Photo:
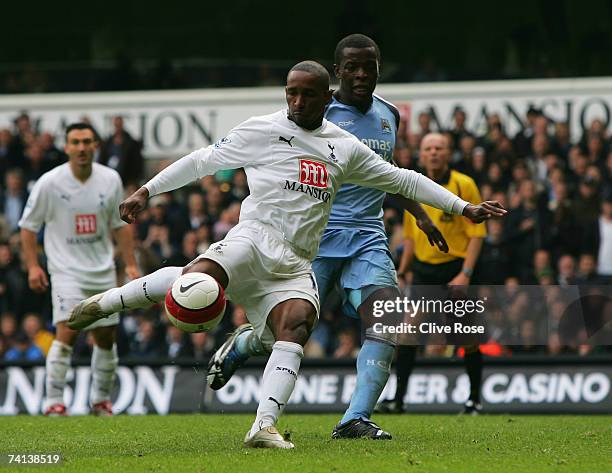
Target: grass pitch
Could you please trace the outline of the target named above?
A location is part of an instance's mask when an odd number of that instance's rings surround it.
[[[612,420],[610,416],[517,416],[485,415],[477,417],[430,415],[377,416],[376,421],[395,436],[392,441],[347,440],[330,440],[330,433],[339,415],[295,415],[287,414],[281,419],[280,430],[289,429],[297,448],[292,451],[242,449],[242,440],[253,419],[253,415],[187,415],[99,418],[88,417],[52,418],[18,416],[0,419],[0,453],[62,453],[64,460],[63,466],[37,467],[35,471],[127,473],[138,472],[267,472],[296,473],[309,472],[514,472],[612,472]],[[0,467],[0,472],[32,470],[22,466],[16,468]]]

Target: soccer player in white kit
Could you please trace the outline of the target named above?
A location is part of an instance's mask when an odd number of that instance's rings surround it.
[[[37,247],[37,234],[44,224],[44,246],[51,282],[53,321],[57,333],[46,359],[46,396],[43,408],[45,415],[67,415],[63,394],[74,344],[79,332],[67,327],[70,310],[83,298],[117,285],[112,236],[116,240],[125,263],[128,277],[134,278],[139,276],[133,251],[132,237],[128,228],[120,218],[118,206],[123,198],[123,189],[120,176],[115,170],[92,162],[97,141],[94,129],[86,123],[77,123],[67,126],[65,151],[69,158],[68,162],[44,174],[34,185],[19,223],[30,288],[37,292],[43,292],[49,287],[49,281],[38,260]],[[111,394],[118,360],[115,342],[115,330],[120,317],[115,313],[88,326],[92,331],[95,343],[91,363],[93,381],[91,394],[92,414],[106,416],[112,414]]]
[[[374,187],[480,221],[506,212],[496,203],[469,204],[422,175],[394,167],[353,136],[323,118],[325,107],[330,100],[329,73],[317,62],[306,61],[293,66],[287,77],[286,96],[288,110],[247,120],[214,145],[196,151],[177,161],[156,176],[121,204],[121,217],[130,222],[145,207],[148,197],[175,189],[219,170],[244,167],[251,192],[242,205],[239,224],[230,231],[225,239],[212,245],[206,252],[185,268],[167,267],[123,286],[89,298],[74,308],[68,324],[77,328],[124,307],[145,307],[163,299],[167,291],[182,272],[204,272],[214,277],[225,289],[227,298],[243,306],[257,336],[271,351],[263,376],[257,416],[244,441],[245,447],[293,448],[294,444],[280,434],[274,426],[292,394],[303,354],[303,348],[318,318],[319,298],[311,263],[317,253],[320,239],[328,219],[333,199],[343,181]]]

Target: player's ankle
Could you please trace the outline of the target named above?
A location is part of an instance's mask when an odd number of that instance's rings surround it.
[[[251,428],[250,435],[251,436],[252,436],[259,431],[268,427],[274,427],[275,423],[274,419],[271,419],[267,416],[265,416],[261,418],[256,418],[256,419]]]
[[[101,299],[99,301],[100,309],[105,313],[113,313],[118,312],[124,309],[122,306],[120,293],[116,287],[105,292]]]

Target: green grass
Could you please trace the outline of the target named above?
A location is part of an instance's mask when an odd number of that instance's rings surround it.
[[[491,472],[612,472],[612,424],[610,416],[517,416],[485,415],[478,417],[431,415],[377,416],[376,420],[395,436],[392,441],[330,440],[330,433],[338,415],[290,415],[281,418],[280,430],[289,429],[297,448],[292,451],[278,451],[242,449],[242,439],[252,420],[251,415],[187,415],[99,418],[86,417],[52,418],[17,416],[0,419],[0,452],[60,452],[65,459],[62,467],[40,467],[33,471],[116,472],[128,473],[137,472],[280,472],[284,473],[319,472]],[[32,471],[24,467],[0,469],[0,473],[11,471]]]

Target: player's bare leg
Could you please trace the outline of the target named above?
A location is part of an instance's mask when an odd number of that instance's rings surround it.
[[[229,280],[228,276],[223,268],[216,262],[206,258],[199,258],[185,267],[182,272],[182,274],[193,272],[199,272],[208,274],[217,280],[218,283],[226,290]]]
[[[92,379],[91,394],[92,414],[99,416],[112,416],[112,410],[111,395],[116,376],[116,371],[118,364],[117,348],[115,343],[116,337],[116,326],[111,326],[107,327],[99,327],[92,330],[93,337],[95,342],[91,362]]]
[[[246,435],[244,443],[245,447],[280,448],[286,449],[294,447],[293,443],[283,437],[275,427],[278,418],[282,413],[293,391],[303,355],[303,347],[307,341],[314,326],[316,315],[315,307],[309,302],[303,299],[291,299],[278,304],[269,315],[267,321],[276,339],[262,379],[262,385],[256,419],[251,429]]]
[[[46,397],[44,405],[44,414],[50,416],[62,416],[67,414],[63,398],[64,389],[66,384],[66,376],[70,365],[73,347],[79,332],[71,329],[67,326],[66,322],[58,322],[56,325],[56,337],[51,346],[46,359]]]

